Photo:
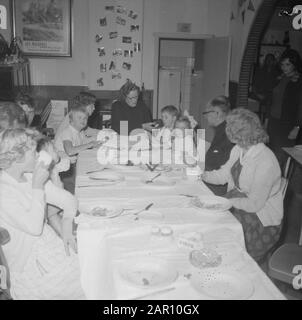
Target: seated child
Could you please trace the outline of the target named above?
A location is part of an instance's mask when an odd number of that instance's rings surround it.
[[[31,127],[32,126],[35,115],[34,104],[32,97],[26,94],[19,92],[15,100],[16,103],[22,108],[25,113],[27,123],[27,127]]]
[[[159,146],[167,149],[171,148],[171,135],[175,125],[175,123],[178,117],[179,113],[179,112],[175,106],[169,105],[164,107],[161,111],[161,115],[163,124],[163,128],[159,129],[152,130],[152,146],[155,147]]]
[[[55,205],[47,202],[47,219],[48,223],[60,237],[66,241],[68,241],[66,238],[69,238],[69,244],[76,252],[76,245],[73,233],[73,217],[77,214],[78,204],[77,199],[69,192],[63,189],[63,185],[59,176],[59,172],[63,169],[69,169],[70,162],[68,158],[60,158],[53,144],[49,138],[34,132],[37,142],[36,150],[39,155],[42,151],[47,153],[52,160],[49,166],[50,177],[45,186],[46,193],[56,199]],[[68,246],[65,246],[66,252],[69,256],[69,251]],[[69,218],[63,218],[63,212],[65,217]]]
[[[91,141],[87,140],[84,131],[87,125],[88,113],[87,115],[86,109],[82,107],[80,103],[78,103],[78,107],[74,108],[70,111],[69,116],[70,122],[67,128],[66,128],[57,135],[55,139],[55,146],[60,155],[66,153],[70,160],[71,164],[69,171],[60,174],[64,185],[64,188],[74,194],[75,186],[75,172],[77,157],[80,152],[92,148],[97,147],[101,145],[101,143],[95,140]]]
[[[56,137],[65,129],[69,126],[69,115],[71,111],[75,108],[76,109],[80,105],[84,108],[85,108],[88,115],[88,118],[92,115],[95,109],[95,105],[94,105],[96,100],[95,96],[89,93],[85,92],[81,92],[78,96],[74,97],[69,103],[69,114],[67,114],[59,126],[56,133]],[[86,128],[82,131],[84,132],[86,137],[88,138],[92,138],[94,141],[99,131],[99,130],[88,127],[86,123]],[[88,119],[87,122],[88,124]]]

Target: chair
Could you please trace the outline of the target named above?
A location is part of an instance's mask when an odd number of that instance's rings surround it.
[[[0,280],[0,300],[11,300],[10,289],[9,291],[10,286],[9,271],[7,263],[3,252],[2,247],[4,245],[10,241],[10,237],[8,231],[0,227],[0,266],[4,267],[5,268],[7,273],[4,285]]]
[[[300,218],[300,223],[299,238],[298,243],[285,243],[275,250],[269,259],[268,264],[268,275],[273,279],[292,285],[293,281],[296,276],[293,272],[294,267],[299,265],[302,266],[302,230],[301,215]],[[302,207],[302,194],[294,193],[291,205],[289,209],[301,211]]]

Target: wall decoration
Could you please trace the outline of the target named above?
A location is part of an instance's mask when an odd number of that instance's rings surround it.
[[[113,72],[112,75],[112,79],[122,79],[122,76],[120,72]]]
[[[51,0],[13,0],[14,14],[13,13],[14,33],[14,37],[19,37],[23,44],[23,50],[24,54],[32,56],[49,56],[72,57],[72,0],[59,0],[55,1]]]
[[[104,27],[107,26],[107,18],[105,17],[103,18],[101,18],[100,21],[100,26]]]
[[[99,34],[97,34],[95,38],[95,40],[98,44],[103,38],[103,35]]]
[[[253,12],[255,12],[255,8],[253,3],[252,0],[249,0],[248,8],[247,9]]]
[[[100,86],[104,86],[103,78],[99,78],[98,80],[97,78],[97,84]]]
[[[124,26],[125,24],[126,26],[126,20],[119,16],[117,16],[116,19],[116,23]]]
[[[123,7],[119,5],[118,7],[117,5],[116,11],[117,13],[122,14],[127,14],[127,10]]]
[[[99,56],[102,57],[106,55],[105,48],[106,47],[100,47],[102,48],[98,48]]]
[[[139,25],[131,25],[130,30],[131,32],[135,31],[139,31]]]
[[[129,58],[127,57],[131,57],[132,59],[133,55],[133,51],[131,50],[124,50],[124,57]]]
[[[107,71],[107,64],[103,63],[102,63],[100,65],[100,72],[102,72],[102,73]]]
[[[109,34],[109,38],[112,39],[119,37],[118,36],[118,32],[110,32]]]
[[[191,32],[192,24],[190,23],[177,23],[177,32],[189,33]]]
[[[122,56],[123,52],[122,49],[115,49],[113,52],[113,56]]]
[[[135,20],[137,18],[138,14],[135,12],[131,10],[130,11],[128,16],[133,19]]]
[[[105,6],[105,10],[108,11],[114,12],[115,8],[114,6]]]
[[[122,38],[122,42],[124,43],[131,44],[132,42],[132,38],[131,37],[127,37],[123,36]]]
[[[131,71],[131,64],[129,63],[124,62],[122,66],[123,68],[129,71],[130,69]]]
[[[243,11],[241,15],[242,15],[242,22],[244,25],[245,19],[245,11]]]
[[[116,65],[115,65],[114,61],[111,61],[109,68],[109,70],[115,70],[116,69]]]
[[[230,19],[231,21],[236,19],[235,18],[233,11],[231,14],[231,18]]]

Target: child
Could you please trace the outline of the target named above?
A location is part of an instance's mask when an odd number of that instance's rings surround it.
[[[172,139],[173,143],[172,148],[174,150],[175,160],[182,162],[178,164],[184,163],[190,165],[196,165],[199,159],[199,155],[197,153],[196,146],[195,135],[194,131],[191,126],[191,122],[188,117],[182,116],[175,121],[175,127],[172,133]]]
[[[36,137],[37,143],[36,149],[39,155],[43,151],[47,153],[53,160],[49,166],[50,178],[51,183],[47,183],[46,187],[51,194],[56,194],[57,199],[62,199],[60,209],[52,205],[47,204],[47,217],[49,225],[53,228],[58,235],[62,238],[67,235],[71,236],[73,231],[73,219],[63,220],[61,216],[62,211],[65,212],[72,212],[73,216],[76,214],[78,205],[77,200],[71,193],[63,189],[63,185],[58,173],[69,169],[70,163],[68,158],[60,158],[53,144],[49,138],[41,135]]]
[[[89,142],[86,137],[84,131],[87,125],[88,113],[87,115],[86,109],[79,105],[78,107],[71,110],[69,114],[69,118],[70,122],[67,128],[66,128],[57,135],[55,139],[55,146],[60,153],[62,154],[66,153],[70,160],[71,164],[69,171],[60,174],[64,184],[64,188],[74,194],[75,188],[75,172],[77,157],[78,154],[82,151],[99,146],[102,144],[94,140]]]
[[[56,133],[56,137],[61,134],[61,132],[69,126],[69,116],[70,112],[74,109],[76,109],[80,106],[85,109],[88,115],[88,118],[92,115],[95,109],[95,103],[96,99],[94,95],[85,92],[81,92],[78,96],[74,97],[69,103],[69,110],[70,108],[69,114],[67,114],[59,126]],[[91,128],[86,125],[86,127],[84,131],[86,137],[95,139],[96,137],[99,132],[99,130]]]
[[[153,136],[154,131],[152,134],[152,146],[157,146],[158,144],[162,147],[167,148],[171,148],[171,134],[174,128],[176,120],[177,120],[179,113],[176,107],[171,105],[169,105],[164,107],[161,111],[161,115],[163,123],[163,126],[156,135],[157,136]]]
[[[32,126],[35,115],[34,104],[32,97],[26,94],[24,94],[20,92],[17,96],[15,100],[16,103],[22,108],[25,113],[27,122],[27,127],[31,127]]]

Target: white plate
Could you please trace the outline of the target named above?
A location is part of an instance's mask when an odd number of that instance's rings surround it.
[[[98,180],[105,184],[109,184],[123,181],[125,179],[124,176],[118,174],[107,172],[102,171],[100,172],[95,172],[88,175],[90,179],[94,180]]]
[[[164,176],[160,176],[156,178],[150,183],[146,183],[146,181],[150,180],[154,177],[155,177],[157,173],[154,173],[154,172],[144,176],[141,180],[144,185],[150,187],[170,187],[175,185],[176,183],[176,181],[170,178]]]
[[[252,282],[246,277],[240,273],[221,269],[220,271],[218,268],[215,270],[201,270],[193,274],[191,280],[191,284],[193,288],[202,294],[214,299],[219,300],[245,300],[249,298],[253,295],[254,291],[254,287]]]
[[[151,258],[145,257],[147,258],[140,258],[122,263],[120,266],[119,271],[123,279],[133,286],[147,289],[161,287],[168,285],[172,283],[177,279],[178,275],[177,271],[172,264],[167,261],[163,259],[159,259]]]
[[[200,201],[200,205],[196,203],[196,199],[192,199],[190,203],[196,208],[201,210],[204,212],[215,213],[219,212],[223,212],[229,210],[232,206],[231,202],[227,199],[222,197],[214,196],[200,196],[196,198]]]
[[[123,210],[123,208],[119,207],[111,206],[113,205],[101,204],[103,203],[98,204],[94,203],[95,204],[80,204],[79,209],[79,211],[87,217],[95,219],[106,219],[111,218],[117,216],[121,214]],[[106,215],[93,215],[92,211],[96,208],[106,209],[107,210]]]

